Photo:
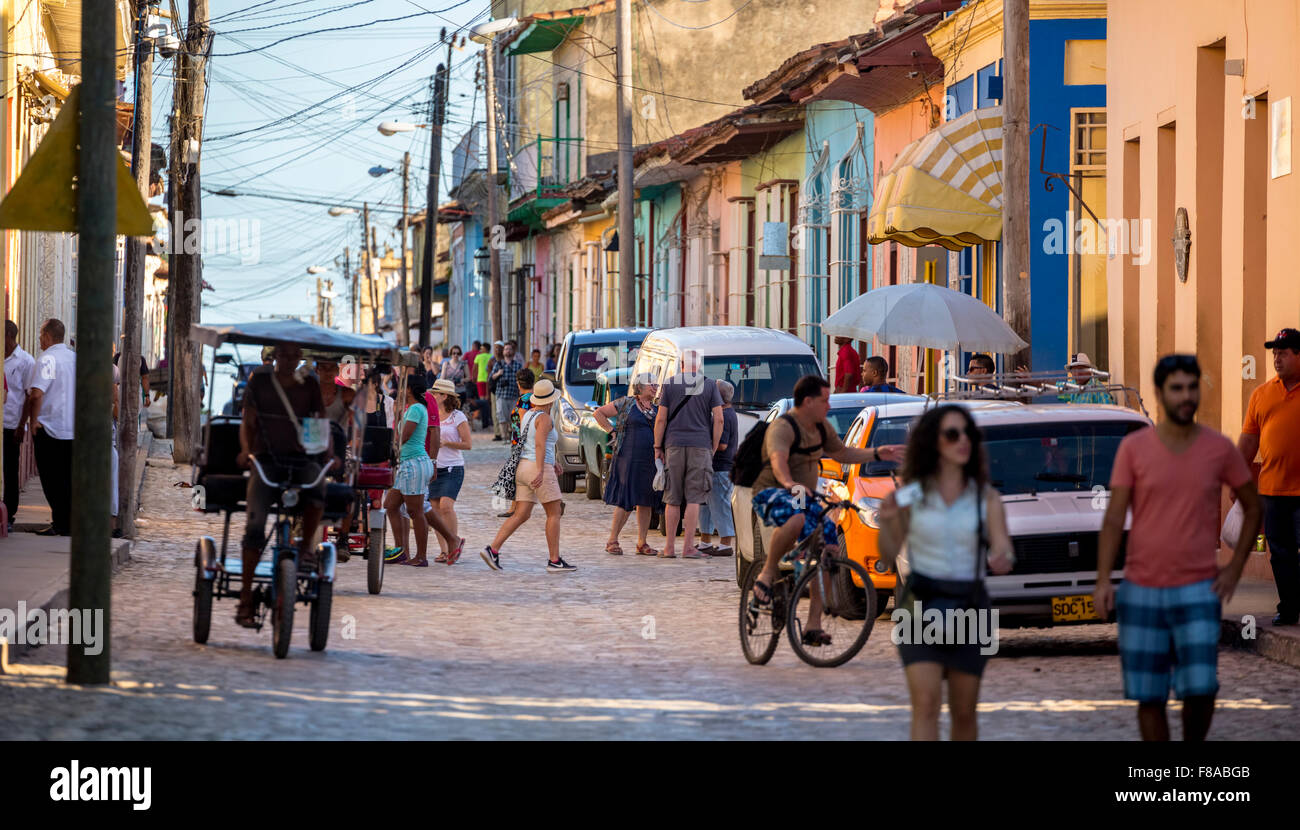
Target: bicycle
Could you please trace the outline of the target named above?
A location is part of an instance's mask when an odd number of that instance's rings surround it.
[[[824,550],[824,540],[819,527],[781,559],[781,575],[771,587],[772,602],[761,606],[753,594],[753,588],[761,569],[757,562],[746,577],[741,592],[739,611],[739,627],[742,650],[748,662],[755,665],[765,665],[775,653],[783,627],[793,651],[805,662],[816,667],[836,667],[852,659],[861,649],[869,637],[877,615],[877,594],[865,568],[847,558],[843,549],[829,553]],[[815,503],[806,508],[819,523],[832,511],[842,509],[862,510],[852,502],[831,499],[820,493],[813,493]],[[820,612],[820,623],[816,627],[807,625],[815,609]]]

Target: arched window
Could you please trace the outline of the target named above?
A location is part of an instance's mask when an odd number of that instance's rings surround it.
[[[829,267],[830,198],[827,177],[829,166],[829,142],[823,142],[821,151],[801,190],[798,215],[802,246],[798,262],[801,267],[798,282],[802,299],[801,320],[804,338],[824,364],[830,349],[820,326],[828,313],[830,276]]]

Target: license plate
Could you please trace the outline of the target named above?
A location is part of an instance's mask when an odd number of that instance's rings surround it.
[[[1075,596],[1052,597],[1052,614],[1053,622],[1063,622],[1093,620],[1101,619],[1094,609],[1093,597],[1089,595],[1075,595]]]

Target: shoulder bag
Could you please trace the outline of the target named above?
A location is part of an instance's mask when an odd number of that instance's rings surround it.
[[[290,421],[294,425],[300,447],[308,455],[319,455],[329,449],[331,442],[330,420],[323,418],[297,417],[284,390],[273,372],[269,374],[271,381],[284,407]]]
[[[494,496],[494,507],[504,509],[514,502],[516,491],[516,482],[517,470],[525,443],[528,437],[528,431],[540,411],[532,410],[526,415],[521,427],[520,440],[512,447],[511,452],[490,489]]]

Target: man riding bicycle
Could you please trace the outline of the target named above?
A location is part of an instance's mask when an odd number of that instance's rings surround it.
[[[254,456],[273,481],[290,476],[295,482],[313,482],[321,475],[321,460],[306,454],[299,425],[304,418],[323,418],[325,410],[319,384],[315,375],[298,373],[303,351],[296,344],[281,344],[274,347],[274,366],[255,369],[248,382],[241,421],[239,466],[252,469]],[[266,485],[255,469],[249,478],[246,495],[247,524],[242,544],[241,593],[236,618],[237,625],[253,629],[257,625],[252,590],[254,572],[266,541],[265,528],[270,508],[279,493]],[[300,490],[302,529],[299,563],[308,570],[315,565],[314,539],[324,510],[324,487],[322,483],[314,488]],[[324,463],[339,464],[331,452]]]
[[[901,448],[859,449],[845,446],[827,419],[830,403],[830,384],[820,376],[810,375],[800,379],[794,386],[794,407],[767,427],[762,448],[763,467],[753,485],[753,508],[766,526],[774,528],[764,540],[767,558],[754,586],[754,597],[760,605],[770,604],[781,561],[796,545],[821,527],[827,555],[838,550],[835,522],[816,505],[812,495],[816,490],[821,458],[827,456],[842,463],[855,464],[882,460],[897,461],[901,456]],[[824,637],[819,628],[821,608],[814,601],[805,635]]]

